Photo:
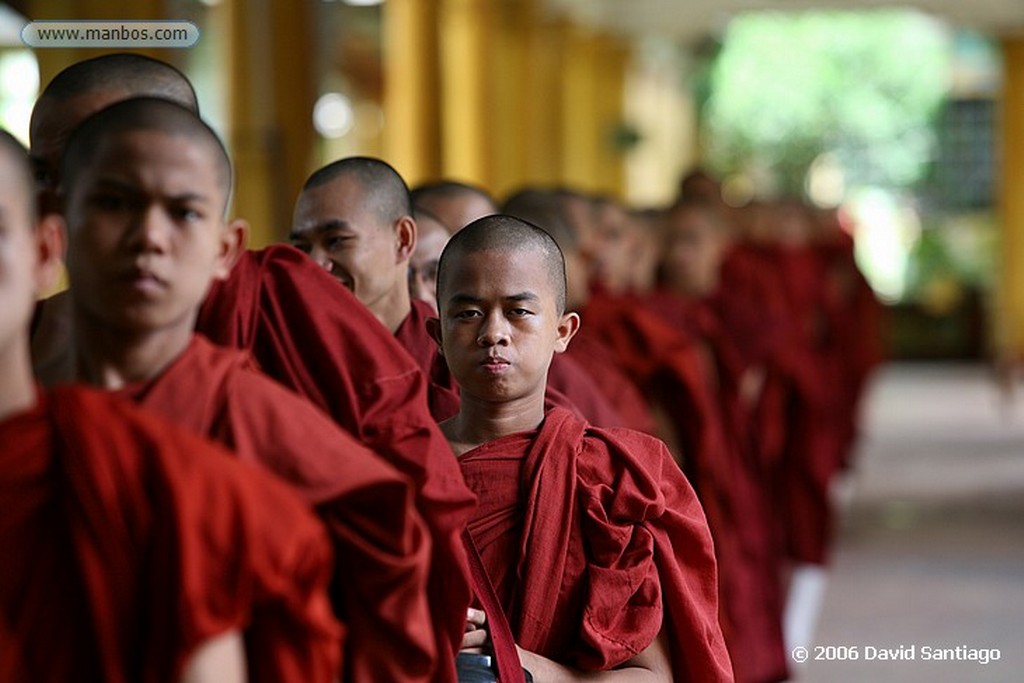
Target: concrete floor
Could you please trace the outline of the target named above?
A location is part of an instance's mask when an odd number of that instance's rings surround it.
[[[870,681],[894,681],[910,683],[1024,681],[1024,392],[1011,404],[1002,400],[986,370],[980,366],[889,365],[877,375],[865,407],[864,433],[855,469],[847,483],[853,490],[841,514],[841,529],[809,661],[794,679],[810,683],[862,683]],[[924,661],[924,647],[998,648],[1001,658],[986,665],[968,661]],[[814,661],[816,648],[824,646],[856,647],[859,661]],[[913,661],[868,661],[869,647],[894,649],[913,646]]]

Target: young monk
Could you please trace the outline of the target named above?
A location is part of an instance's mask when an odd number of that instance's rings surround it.
[[[6,131],[0,132],[0,445],[0,506],[4,511],[0,543],[11,550],[0,565],[0,680],[12,682],[86,680],[125,681],[333,681],[338,673],[338,626],[331,615],[327,593],[331,556],[325,532],[294,494],[259,470],[238,464],[218,447],[140,411],[108,394],[71,386],[44,392],[34,384],[29,356],[28,326],[36,293],[53,281],[60,255],[59,221],[52,216],[36,223],[33,185],[26,152]],[[237,634],[244,630],[250,647],[244,652]]]
[[[290,240],[292,244],[309,255],[356,296],[396,338],[430,379],[430,403],[435,419],[446,419],[457,411],[458,395],[455,383],[426,330],[425,320],[436,312],[428,303],[410,297],[408,285],[409,262],[417,242],[417,223],[413,218],[408,188],[399,173],[384,161],[368,157],[350,157],[332,163],[313,173],[304,185],[296,204]]]
[[[449,654],[440,660],[439,680],[455,680],[454,655],[460,644],[471,594],[461,534],[474,503],[452,454],[428,409],[426,379],[387,329],[382,328],[358,300],[305,255],[289,246],[280,245],[257,251],[243,250],[226,279],[213,282],[196,321],[196,330],[219,344],[250,351],[262,370],[318,406],[337,423],[414,481],[417,507],[432,535],[429,598],[437,651]],[[102,106],[138,94],[152,94],[149,89],[160,83],[159,96],[176,100],[192,89],[183,75],[160,61],[114,53],[73,65],[58,74],[47,86],[33,111],[32,144],[34,156],[50,158],[39,150],[62,149],[67,133]],[[38,308],[33,335],[33,361],[45,384],[72,378],[74,365],[70,353],[70,315],[67,295],[56,295]]]
[[[715,563],[705,517],[691,489],[661,441],[636,431],[595,429],[562,408],[544,409],[545,376],[553,354],[564,351],[578,328],[579,316],[565,312],[565,272],[558,246],[542,229],[500,214],[474,222],[452,237],[441,259],[438,288],[440,315],[430,327],[463,391],[459,414],[441,425],[481,503],[468,529],[518,644],[522,666],[538,681],[582,680],[604,671],[602,680],[732,681],[731,666],[718,623]]]
[[[246,353],[216,347],[192,331],[199,306],[213,278],[224,278],[240,244],[237,228],[224,222],[231,180],[230,162],[216,135],[191,112],[165,100],[142,98],[116,103],[86,119],[70,137],[62,163],[69,239],[68,265],[79,375],[87,382],[117,392],[183,426],[222,442],[243,459],[263,464],[299,489],[329,525],[339,558],[334,590],[336,610],[349,628],[343,658],[346,680],[429,680],[437,657],[426,597],[429,540],[412,503],[412,488],[404,477],[341,430],[314,407],[253,369]]]
[[[428,211],[439,219],[453,234],[469,223],[481,217],[496,213],[498,209],[495,200],[483,189],[477,186],[452,180],[444,180],[421,185],[412,190],[412,200],[415,208]]]

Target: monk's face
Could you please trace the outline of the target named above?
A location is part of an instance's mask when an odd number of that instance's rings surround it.
[[[436,290],[437,280],[437,270],[440,256],[449,238],[449,234],[444,226],[431,218],[424,216],[417,219],[418,232],[416,245],[409,262],[409,285],[411,297],[427,302],[436,310],[437,306]]]
[[[561,315],[557,309],[555,287],[538,250],[529,248],[512,252],[488,250],[457,256],[446,276],[444,292],[439,290],[441,350],[463,393],[485,401],[505,402],[545,392],[547,372],[553,353],[565,350],[578,325],[578,317],[571,313]]]
[[[359,181],[349,175],[342,175],[326,183],[303,192],[296,205],[291,236],[292,244],[305,252],[353,293],[366,306],[374,310],[392,297],[396,288],[405,288],[408,256],[399,237],[399,224],[386,219],[368,197],[368,193]]]
[[[0,152],[0,359],[5,359],[18,349],[18,339],[26,349],[29,322],[31,317],[36,293],[42,284],[40,277],[40,258],[37,237],[31,221],[28,202],[33,201],[31,190],[9,157],[10,152]]]
[[[191,326],[213,278],[226,278],[236,245],[223,220],[226,192],[213,151],[206,144],[186,136],[143,130],[108,135],[87,167],[79,171],[68,190],[66,210],[69,234],[68,268],[76,309],[111,328],[137,332],[151,332],[182,325]]]
[[[592,277],[613,292],[620,292],[627,289],[633,279],[634,257],[636,248],[634,228],[626,211],[616,204],[609,202],[603,205],[593,226],[592,249]]]
[[[670,288],[682,294],[694,296],[711,295],[717,286],[719,273],[725,250],[725,239],[719,226],[703,212],[694,209],[682,208],[672,212],[668,219],[668,238],[663,263],[666,282]]]
[[[44,211],[59,211],[60,205],[56,198],[60,182],[60,162],[63,150],[70,135],[85,118],[114,103],[132,97],[131,93],[124,89],[113,88],[84,93],[63,101],[47,98],[38,101],[33,111],[30,127],[31,158],[36,179],[40,205]]]

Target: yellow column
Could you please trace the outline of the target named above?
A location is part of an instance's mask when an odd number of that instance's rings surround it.
[[[625,103],[624,96],[626,72],[630,52],[623,41],[611,36],[602,36],[598,41],[596,66],[598,75],[594,107],[594,117],[598,126],[597,137],[594,141],[596,162],[593,168],[593,181],[597,190],[621,199],[625,196],[625,150],[618,146],[614,135],[625,122]]]
[[[314,138],[311,115],[315,93],[313,81],[311,11],[304,3],[293,4],[282,0],[227,0],[225,52],[222,63],[229,73],[228,140],[236,171],[234,214],[249,220],[252,226],[250,244],[257,247],[281,240],[290,226],[292,207],[301,183],[310,171]]]
[[[530,0],[512,0],[495,6],[494,34],[490,42],[489,81],[495,85],[489,92],[491,115],[488,122],[488,139],[491,157],[492,190],[500,199],[527,181],[525,170],[525,160],[530,133],[525,116],[526,102],[530,96],[531,74],[527,68],[526,58],[528,27],[533,18]]]
[[[411,185],[436,178],[441,172],[440,159],[438,13],[437,0],[390,0],[383,5],[384,60],[385,66],[384,99],[384,156]]]
[[[1001,44],[1004,66],[1004,77],[1001,118],[1002,122],[999,179],[999,214],[1002,236],[1002,259],[998,309],[1001,313],[999,341],[1001,347],[1000,352],[1019,359],[1024,357],[1024,38],[1017,37],[1004,39]]]
[[[598,81],[596,60],[598,37],[592,30],[583,27],[569,25],[565,31],[564,45],[565,49],[562,77],[563,108],[562,113],[561,177],[564,181],[585,191],[595,191],[594,168],[598,160],[596,152],[596,142],[601,136],[600,125],[593,109],[597,96]]]
[[[489,41],[491,36],[491,3],[487,0],[441,0],[440,15],[441,103],[442,173],[447,177],[476,183],[486,187],[491,186],[490,161],[488,150],[489,135],[496,134],[489,129],[488,76]]]
[[[531,181],[546,184],[561,184],[565,179],[562,174],[563,138],[563,126],[572,124],[563,115],[564,108],[563,89],[566,80],[563,74],[565,55],[567,51],[564,42],[569,27],[564,20],[546,20],[538,16],[528,27],[526,63],[525,69],[529,83],[524,115],[526,134],[523,148],[527,151],[525,173]]]

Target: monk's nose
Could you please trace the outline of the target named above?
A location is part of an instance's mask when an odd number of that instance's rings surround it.
[[[502,344],[507,344],[509,338],[507,322],[502,315],[496,314],[487,315],[481,325],[477,341],[480,346],[490,346]]]
[[[310,257],[325,270],[329,273],[333,271],[333,263],[328,256],[326,251],[314,246],[310,252]]]

